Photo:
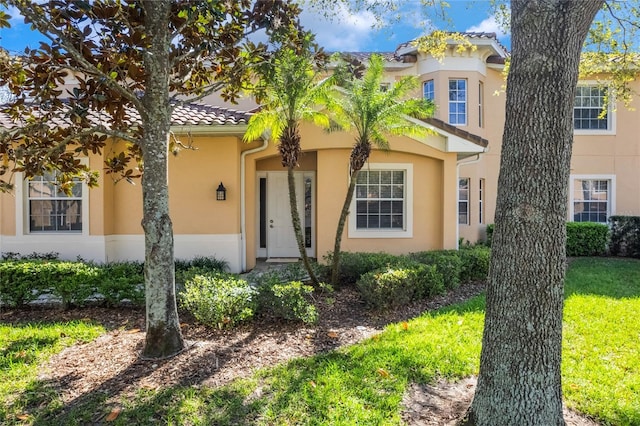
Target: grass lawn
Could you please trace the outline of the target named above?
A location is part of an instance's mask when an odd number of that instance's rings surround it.
[[[463,303],[425,315],[408,323],[391,325],[382,333],[359,344],[320,356],[296,360],[269,370],[260,371],[250,380],[237,381],[223,388],[187,387],[165,389],[160,391],[140,390],[135,398],[122,401],[123,410],[111,425],[148,424],[227,425],[245,424],[374,425],[400,424],[400,405],[404,391],[411,382],[428,382],[439,376],[454,379],[477,373],[484,312],[484,297],[478,297]],[[574,259],[567,276],[564,338],[563,389],[567,404],[605,424],[620,425],[640,425],[640,281],[640,260],[598,259]],[[0,423],[69,425],[86,423],[94,417],[102,397],[88,398],[84,404],[62,414],[55,405],[55,398],[30,391],[47,387],[35,380],[36,363],[62,346],[61,332],[72,342],[93,337],[101,330],[85,325],[84,331],[73,331],[79,324],[73,323],[51,332],[56,326],[8,327],[0,331],[0,347],[2,351],[0,379],[3,404],[0,408]],[[43,414],[23,420],[16,417],[26,406],[37,407],[41,399],[48,408]],[[29,364],[21,359],[21,342],[40,341],[44,342],[35,346]],[[26,334],[21,337],[4,337],[13,332]]]

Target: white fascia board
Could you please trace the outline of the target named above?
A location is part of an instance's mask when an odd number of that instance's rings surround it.
[[[419,120],[406,116],[405,118],[409,121],[415,124],[426,128],[442,138],[440,143],[435,143],[433,136],[433,134],[426,135],[425,137],[409,136],[410,138],[444,152],[467,153],[481,153],[485,152],[485,148],[461,137],[450,133],[444,130]]]
[[[247,129],[246,123],[241,125],[211,125],[171,126],[170,131],[176,134],[210,135],[244,135]]]

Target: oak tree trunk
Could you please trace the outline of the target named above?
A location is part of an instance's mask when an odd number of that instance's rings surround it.
[[[599,0],[511,0],[512,53],[511,66],[507,82],[506,117],[502,149],[492,253],[486,300],[486,315],[478,386],[465,424],[488,425],[563,425],[560,367],[561,358],[563,291],[566,262],[565,251],[568,185],[573,135],[572,115],[580,52],[591,22],[603,3]]]
[[[169,103],[169,56],[170,38],[168,21],[171,1],[149,0],[144,3],[146,26],[151,40],[149,48],[144,54],[144,62],[147,79],[146,89],[142,98],[144,135],[141,142],[144,164],[144,171],[142,179],[143,207],[143,217],[142,224],[145,235],[145,265],[146,321],[146,339],[142,357],[156,359],[170,357],[183,350],[184,343],[179,324],[176,302],[173,235],[172,224],[169,213],[168,174],[168,148],[171,114],[171,107]]]

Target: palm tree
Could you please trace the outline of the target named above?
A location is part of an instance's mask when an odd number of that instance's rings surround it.
[[[384,58],[379,55],[371,55],[368,67],[361,78],[343,80],[341,94],[332,98],[334,103],[329,107],[333,113],[333,119],[345,130],[355,127],[355,142],[350,155],[350,182],[339,219],[335,239],[331,270],[331,283],[337,285],[342,235],[353,196],[358,175],[368,160],[373,144],[384,151],[389,149],[388,135],[423,135],[427,133],[427,129],[408,120],[407,115],[422,118],[432,115],[434,107],[431,102],[421,98],[410,98],[409,95],[419,86],[417,78],[407,76],[397,81],[387,90],[381,85],[384,71]]]
[[[299,252],[313,285],[318,286],[318,281],[307,256],[297,204],[293,171],[297,167],[301,149],[301,138],[299,126],[302,121],[310,121],[322,127],[328,127],[330,123],[328,116],[316,109],[317,105],[322,104],[328,95],[327,87],[330,79],[320,80],[319,70],[327,58],[323,51],[314,44],[312,35],[307,34],[299,47],[282,46],[271,61],[265,63],[260,72],[260,81],[256,90],[256,97],[262,106],[260,111],[251,117],[244,137],[245,141],[257,140],[264,132],[269,132],[272,139],[277,141],[282,164],[287,170],[291,217]]]

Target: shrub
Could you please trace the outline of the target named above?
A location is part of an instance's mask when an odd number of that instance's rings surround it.
[[[114,262],[104,265],[101,269],[101,276],[97,286],[97,291],[104,297],[104,301],[107,306],[116,306],[127,300],[133,304],[138,306],[144,304],[144,265],[140,262]]]
[[[93,265],[80,262],[48,262],[43,264],[43,272],[49,281],[51,288],[51,293],[60,298],[64,308],[66,309],[74,305],[83,305],[89,297],[95,293],[97,285],[102,274],[99,267]]]
[[[609,230],[608,226],[604,224],[587,222],[567,222],[566,227],[567,236],[566,247],[566,252],[567,256],[597,256],[604,255],[606,250]]]
[[[495,225],[493,224],[488,224],[486,227],[487,246],[491,247],[492,243],[493,234],[495,229]]]
[[[421,263],[429,265],[435,265],[436,269],[442,276],[444,281],[444,285],[446,289],[451,289],[455,288],[460,284],[460,280],[462,269],[462,261],[458,254],[458,252],[454,250],[440,250],[438,251],[427,251],[410,254],[410,258]]]
[[[233,275],[222,273],[214,276],[198,275],[185,282],[185,289],[180,295],[181,305],[199,321],[207,325],[221,327],[230,327],[252,318],[256,309],[256,291],[245,281]]]
[[[341,252],[340,256],[339,271],[339,282],[343,285],[356,283],[361,276],[366,273],[372,271],[377,270],[386,266],[394,266],[406,260],[401,256],[397,256],[385,253]],[[331,254],[325,258],[330,265],[331,262]]]
[[[376,309],[383,309],[397,307],[409,303],[417,292],[412,282],[414,271],[410,269],[396,269],[389,267],[378,270],[367,272],[361,276],[356,285],[362,297],[369,307]]]
[[[174,261],[176,272],[188,270],[192,268],[198,268],[202,270],[207,270],[210,272],[225,272],[228,268],[228,262],[224,260],[214,258],[214,257],[197,256],[190,260],[178,259]]]
[[[609,247],[610,255],[640,258],[640,217],[636,216],[611,216],[609,220],[611,228]]]
[[[275,317],[290,321],[300,321],[306,323],[316,323],[318,316],[315,306],[309,300],[313,292],[313,286],[305,285],[300,281],[293,281],[281,283],[276,275],[272,275],[269,279],[264,280],[258,287],[258,309],[261,313],[271,315]]]
[[[461,267],[460,280],[463,283],[479,280],[485,280],[488,275],[491,251],[488,247],[480,245],[474,246],[465,246],[461,247],[458,253],[462,263]]]
[[[407,270],[410,271],[409,277],[410,279],[408,285],[414,286],[414,299],[424,299],[435,295],[444,293],[445,289],[443,277],[437,270],[436,265],[430,265],[418,264],[413,268]]]
[[[48,287],[48,281],[45,276],[41,273],[43,261],[4,261],[0,263],[0,300],[5,304],[12,307],[21,307],[30,302],[38,298]]]

